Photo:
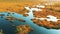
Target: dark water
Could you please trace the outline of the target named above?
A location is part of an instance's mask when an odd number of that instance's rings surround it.
[[[21,22],[17,20],[13,22],[15,23],[12,23],[9,21],[5,19],[8,13],[6,12],[2,12],[4,13],[0,12],[0,14],[5,14],[5,16],[1,17],[0,15],[0,27],[3,31],[4,34],[15,34],[16,32],[16,26],[20,25],[22,25],[26,24],[32,27],[34,30],[29,33],[30,34],[60,34],[60,30],[51,29],[47,29],[43,27],[37,25],[33,23],[30,19],[34,18],[33,17],[32,11],[31,13],[30,11],[29,16],[25,17],[23,15],[15,13],[16,14],[9,14],[12,16],[16,18],[21,18],[27,21],[25,22]],[[15,26],[11,26],[11,24],[15,25]]]

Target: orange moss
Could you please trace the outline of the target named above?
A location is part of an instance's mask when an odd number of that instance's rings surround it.
[[[45,16],[50,15],[52,15],[58,18],[59,20],[60,18],[60,12],[57,11],[59,8],[60,11],[60,7],[59,6],[57,7],[58,9],[54,9],[56,8],[56,6],[53,6],[52,9],[50,5],[49,7],[51,8],[47,8],[47,7],[42,10],[43,11],[40,11],[36,12],[38,11],[33,12],[34,16],[37,18],[48,18]],[[33,18],[32,21],[38,25],[43,26],[47,28],[54,28],[59,29],[60,27],[57,26],[60,26],[60,20],[56,22],[52,22],[44,20],[42,21],[38,19]],[[55,8],[54,8],[54,7],[55,7]]]
[[[26,25],[20,25],[22,26],[17,26],[17,34],[27,34],[31,31],[33,30],[30,26]]]

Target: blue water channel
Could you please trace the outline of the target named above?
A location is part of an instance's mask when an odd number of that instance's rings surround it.
[[[30,15],[26,17],[25,17],[21,14],[13,13],[15,14],[9,14],[12,16],[16,18],[21,18],[25,20],[27,22],[21,22],[17,20],[14,21],[14,23],[12,23],[9,21],[5,19],[8,14],[8,12],[0,12],[0,14],[4,14],[4,16],[0,16],[0,27],[3,31],[3,34],[16,34],[16,26],[22,25],[26,24],[30,26],[30,27],[34,29],[34,30],[29,33],[30,34],[60,34],[60,30],[52,29],[47,29],[43,27],[37,25],[32,22],[31,19],[34,18],[33,13],[31,12],[27,13]],[[11,24],[15,25],[15,26],[11,26]]]

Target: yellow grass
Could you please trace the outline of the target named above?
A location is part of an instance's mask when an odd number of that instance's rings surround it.
[[[33,1],[31,1],[25,0],[27,1],[21,0],[23,1],[19,0],[19,3],[18,0],[14,0],[9,2],[10,1],[4,0],[6,1],[0,0],[0,12],[11,11],[16,11],[21,10],[25,7],[23,6],[32,6],[36,4],[41,4],[42,3],[43,4],[47,2],[35,1],[37,0]]]

